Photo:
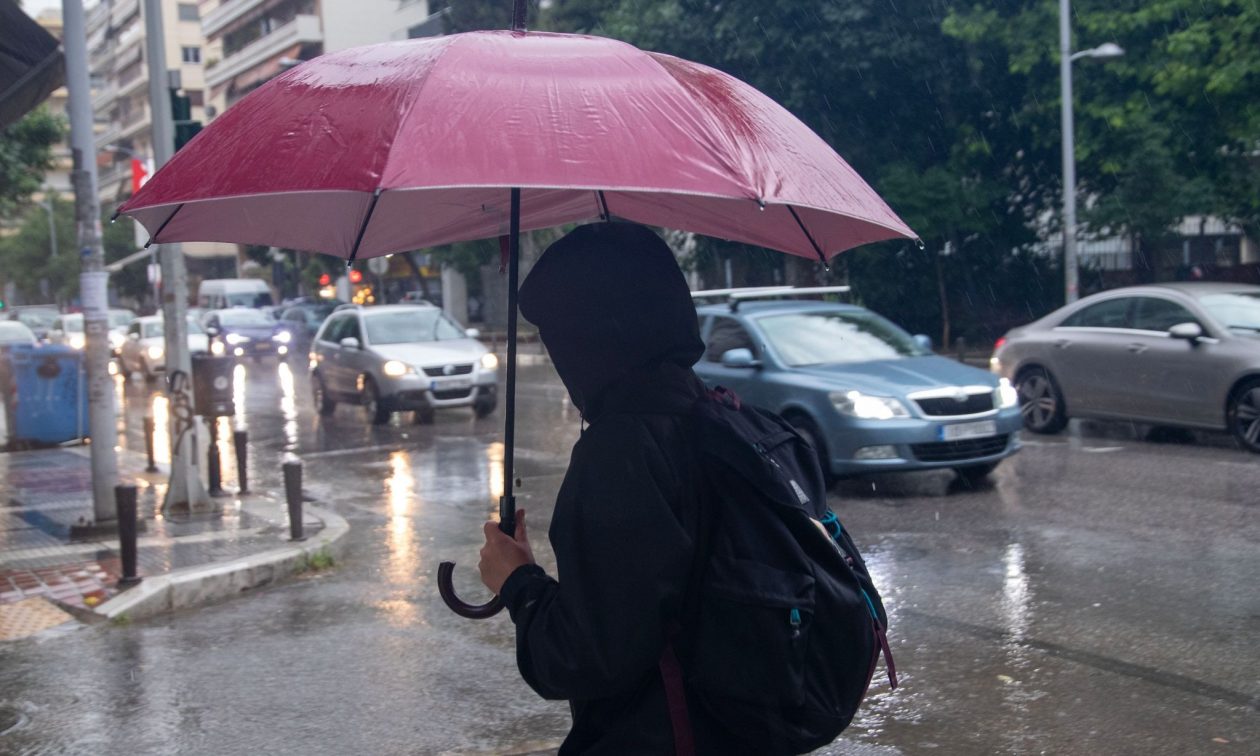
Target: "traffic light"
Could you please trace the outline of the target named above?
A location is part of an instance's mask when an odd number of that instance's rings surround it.
[[[191,119],[191,103],[189,97],[179,94],[179,90],[170,89],[172,118],[174,126],[175,150],[177,151],[190,141],[202,128],[202,123]]]

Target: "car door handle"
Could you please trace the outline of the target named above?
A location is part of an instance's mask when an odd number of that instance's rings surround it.
[[[1055,348],[1064,349],[1070,346],[1072,342],[1066,339],[1060,339],[1055,342]]]
[[[1138,343],[1133,343],[1126,346],[1126,348],[1132,353],[1139,354],[1147,350],[1148,347],[1146,345]]]

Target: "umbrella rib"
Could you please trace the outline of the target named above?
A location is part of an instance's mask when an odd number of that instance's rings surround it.
[[[185,203],[180,203],[172,213],[162,223],[157,230],[144,245],[142,249],[148,249],[153,243],[158,242],[158,237],[167,226],[171,222],[175,216],[183,207]]]
[[[601,189],[596,192],[602,211],[601,215],[602,220],[606,222],[610,220],[610,215],[604,191]]]
[[[789,211],[807,238],[824,267],[828,267],[827,261],[823,252],[812,235],[808,230],[801,219],[793,206],[787,205]]]
[[[379,187],[374,192],[366,214],[359,230],[351,253],[347,261],[347,268],[351,267],[356,258],[361,243],[382,191]]]

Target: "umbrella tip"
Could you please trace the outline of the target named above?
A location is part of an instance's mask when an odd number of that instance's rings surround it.
[[[923,250],[927,247],[924,242],[921,238],[917,237],[914,240],[916,245],[919,250]]]
[[[110,220],[111,224],[112,223],[116,221],[120,214],[120,211],[116,211],[111,215]]]

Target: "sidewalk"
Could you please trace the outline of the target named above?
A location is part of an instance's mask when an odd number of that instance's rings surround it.
[[[134,483],[139,488],[138,517],[145,522],[138,538],[138,585],[122,591],[117,586],[122,571],[117,534],[71,541],[70,527],[93,520],[89,449],[79,447],[0,453],[0,640],[23,637],[72,619],[137,619],[218,599],[276,580],[321,560],[339,557],[338,543],[349,529],[344,519],[309,502],[303,508],[304,542],[290,542],[287,506],[282,495],[269,492],[217,498],[223,513],[164,518],[159,511],[167,480],[166,470],[146,474],[144,456],[124,450],[118,451],[119,481]]]

